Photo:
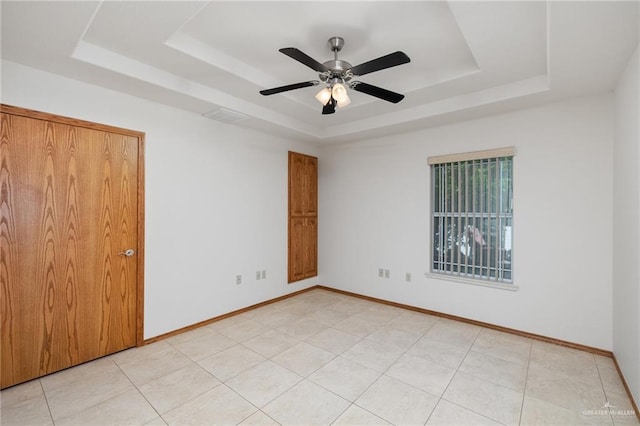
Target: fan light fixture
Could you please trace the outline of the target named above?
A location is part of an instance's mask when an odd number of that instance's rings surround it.
[[[344,85],[339,83],[335,83],[332,88],[326,87],[319,91],[315,97],[323,106],[327,105],[331,99],[334,99],[338,108],[344,107],[350,104],[351,102],[346,89]]]
[[[264,90],[260,90],[260,94],[267,96],[283,92],[319,85],[324,83],[325,87],[318,92],[315,97],[323,105],[322,114],[334,114],[336,107],[343,108],[351,103],[347,90],[347,86],[351,89],[393,103],[398,103],[403,99],[404,95],[359,81],[351,80],[356,76],[360,76],[385,69],[408,63],[410,59],[404,52],[398,51],[354,66],[343,60],[337,58],[344,44],[344,40],[340,37],[331,37],[328,41],[329,46],[334,55],[334,59],[321,63],[296,48],[290,47],[279,49],[280,52],[303,64],[317,72],[319,80],[310,80]]]

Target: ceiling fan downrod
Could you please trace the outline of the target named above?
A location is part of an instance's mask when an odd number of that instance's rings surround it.
[[[343,60],[338,59],[338,54],[342,49],[344,45],[344,39],[341,37],[335,36],[328,39],[328,43],[334,54],[334,59],[323,63],[329,70],[329,71],[318,74],[321,81],[326,82],[329,80],[346,82],[350,80],[353,76],[348,70],[352,68],[351,64]]]

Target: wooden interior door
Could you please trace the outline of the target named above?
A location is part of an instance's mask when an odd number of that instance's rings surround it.
[[[0,172],[1,199],[0,212],[2,319],[1,342],[1,388],[6,387],[134,346],[142,342],[142,289],[143,175],[142,166],[144,134],[2,105],[0,139],[2,154]],[[130,257],[121,253],[128,249],[134,250]]]
[[[288,218],[289,222],[288,267],[288,279],[289,283],[312,277],[317,275],[317,221],[318,209],[317,158],[299,153],[289,152],[289,209]]]

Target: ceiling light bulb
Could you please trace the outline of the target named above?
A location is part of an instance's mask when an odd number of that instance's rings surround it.
[[[326,105],[329,101],[331,97],[332,92],[329,88],[325,88],[318,92],[316,96],[316,98],[322,105]]]
[[[338,108],[342,108],[345,107],[351,103],[351,98],[350,100],[346,93],[345,93],[343,98],[338,101]]]
[[[344,107],[350,104],[351,102],[346,89],[342,84],[338,83],[333,86],[332,93],[333,98],[337,101],[337,107],[340,108]]]
[[[337,83],[333,86],[332,90],[332,94],[333,98],[337,100],[339,102],[346,97],[348,97],[346,92],[346,88],[341,84]]]

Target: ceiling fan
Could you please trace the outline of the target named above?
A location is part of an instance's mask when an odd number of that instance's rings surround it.
[[[259,91],[266,96],[297,89],[319,85],[321,82],[327,84],[315,97],[323,105],[322,114],[335,114],[336,107],[341,108],[351,103],[345,85],[354,90],[394,103],[398,103],[403,99],[404,95],[382,88],[359,81],[352,81],[352,78],[410,62],[410,58],[403,52],[399,51],[380,57],[358,65],[354,66],[343,60],[338,59],[338,54],[344,45],[344,39],[340,37],[333,37],[328,40],[330,48],[334,54],[334,59],[321,63],[310,57],[298,49],[291,47],[279,49],[279,51],[319,73],[319,80],[306,81]]]

